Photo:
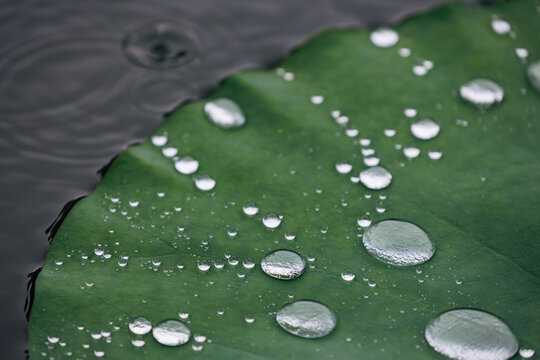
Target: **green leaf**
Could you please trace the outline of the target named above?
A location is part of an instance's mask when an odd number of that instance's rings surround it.
[[[130,148],[118,157],[96,190],[74,207],[57,233],[38,281],[30,325],[30,358],[88,358],[95,357],[93,350],[103,351],[110,359],[359,359],[442,359],[424,340],[424,327],[435,315],[453,308],[476,308],[495,314],[508,324],[522,344],[540,350],[539,212],[540,180],[539,138],[540,96],[526,78],[527,65],[515,55],[515,48],[527,48],[529,63],[540,58],[540,1],[520,0],[482,8],[458,4],[444,6],[394,27],[401,37],[397,46],[382,49],[371,44],[367,30],[339,29],[324,32],[300,48],[280,65],[296,77],[288,82],[273,71],[244,71],[228,78],[211,98],[232,98],[245,113],[246,125],[226,131],[215,126],[204,116],[204,101],[186,104],[170,115],[155,134],[168,133],[168,145],[200,161],[199,171],[194,176],[177,173],[173,161],[150,141]],[[373,223],[385,219],[403,219],[426,229],[436,246],[435,255],[423,265],[399,268],[381,263],[365,251],[356,221],[368,212]],[[274,314],[287,303],[303,299],[321,302],[335,313],[338,325],[330,335],[319,339],[305,339],[289,334],[277,325]],[[193,334],[204,334],[208,339],[201,352],[193,351],[194,340],[180,347],[163,347],[147,333],[144,347],[133,347],[128,321],[141,315],[155,325],[167,319],[178,319],[179,310],[190,313],[186,323]],[[359,138],[369,139],[382,163],[394,176],[390,188],[373,192],[348,178],[365,168]],[[286,281],[266,276],[258,264],[267,253],[279,249],[291,249],[310,262],[300,278]],[[484,112],[459,99],[459,86],[477,76],[492,79],[505,89],[504,101]],[[441,125],[441,133],[432,141],[415,140],[409,129],[412,120],[402,115],[405,108],[417,108],[420,117],[431,117]],[[359,135],[351,139],[329,114],[337,109],[350,118],[349,127],[359,129]],[[514,36],[495,34],[490,25],[494,14],[510,22]],[[194,187],[193,177],[209,173],[217,182],[213,191],[203,192]],[[260,219],[269,212],[284,216],[276,230],[265,229]],[[418,159],[407,160],[396,145],[414,145],[422,151]],[[435,67],[422,77],[414,75],[411,68],[427,58]],[[225,261],[225,268],[200,271],[196,265],[202,261]],[[344,176],[335,170],[335,164],[344,159],[353,165],[353,173]],[[242,212],[242,205],[254,201],[261,211],[251,218]],[[340,274],[347,269],[357,275],[352,282],[343,281]],[[426,154],[431,150],[443,151],[441,160],[431,160]],[[385,193],[384,213],[376,212],[380,193]],[[410,48],[413,54],[405,59],[397,54],[400,47]],[[241,262],[251,257],[257,265],[252,269],[244,269]],[[314,95],[324,95],[324,103],[315,106],[309,99]],[[227,264],[226,254],[239,259],[239,265]],[[128,254],[127,267],[118,266],[122,254]],[[90,335],[103,331],[112,333],[97,340]],[[395,137],[385,137],[384,129],[396,129]],[[285,240],[284,233],[295,232],[295,240]],[[234,238],[227,234],[229,227],[239,231]],[[100,247],[110,258],[94,254]],[[254,316],[254,323],[246,323],[245,316]],[[46,337],[58,337],[60,342],[52,343]]]

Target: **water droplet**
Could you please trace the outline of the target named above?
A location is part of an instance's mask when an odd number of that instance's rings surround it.
[[[349,270],[346,270],[341,273],[341,278],[346,281],[349,282],[353,280],[354,280],[356,275]]]
[[[429,236],[420,228],[414,224],[405,221],[391,220],[385,220],[370,226],[363,235],[363,243],[367,251],[373,256],[381,261],[391,265],[402,266],[409,266],[421,264],[429,260],[435,252],[435,248]]]
[[[137,207],[139,205],[139,201],[129,201],[129,205],[132,207]]]
[[[377,157],[373,157],[367,157],[363,160],[365,165],[371,167],[376,166],[380,163],[380,159]]]
[[[533,63],[527,68],[527,73],[529,80],[538,92],[540,92],[540,61],[538,61]]]
[[[145,341],[142,339],[133,339],[131,342],[133,346],[137,347],[141,347],[145,345]]]
[[[228,259],[228,263],[233,266],[234,266],[238,265],[239,261],[237,257],[235,256],[230,256]]]
[[[277,312],[276,316],[276,320],[280,327],[292,334],[304,338],[319,338],[327,335],[333,331],[337,324],[337,320],[334,314],[325,306],[319,303],[311,301],[297,301],[290,304],[286,305]]]
[[[439,160],[442,156],[442,152],[438,151],[429,151],[428,153],[428,157],[433,160]]]
[[[163,155],[169,158],[171,158],[177,155],[178,151],[178,149],[173,147],[166,147],[168,148],[163,148],[162,151]]]
[[[197,160],[190,156],[184,156],[179,159],[179,160],[175,162],[175,166],[176,170],[182,174],[188,175],[194,173],[198,170],[199,164]]]
[[[187,319],[189,317],[189,313],[184,311],[180,311],[179,314],[178,314],[181,319]]]
[[[221,98],[207,102],[204,107],[205,114],[209,119],[210,121],[220,128],[225,129],[239,128],[245,124],[246,120],[241,108],[232,100],[225,98]]]
[[[151,322],[147,319],[143,317],[138,317],[134,319],[129,323],[129,328],[131,332],[137,335],[143,335],[149,333],[152,328]]]
[[[198,265],[199,270],[204,271],[208,271],[210,268],[210,264],[205,260],[201,260],[200,262],[199,260],[197,267]]]
[[[264,257],[261,262],[261,269],[268,275],[275,278],[288,280],[297,278],[303,273],[306,263],[299,254],[288,250],[278,250],[271,253]]]
[[[387,48],[396,45],[399,40],[399,36],[397,32],[392,29],[388,28],[380,28],[370,33],[370,39],[373,44],[378,47],[383,48]]]
[[[244,268],[248,269],[252,269],[255,265],[254,261],[250,258],[248,258],[244,260],[243,263]]]
[[[417,148],[412,146],[408,146],[403,148],[403,154],[409,159],[417,158],[420,154],[421,150]]]
[[[432,139],[437,136],[440,130],[440,126],[433,120],[428,118],[424,118],[414,122],[411,126],[410,129],[413,136],[419,139],[423,140],[427,140]]]
[[[425,76],[428,72],[429,71],[423,64],[421,65],[414,65],[412,68],[413,73],[418,76]]]
[[[410,56],[411,54],[411,50],[408,48],[400,48],[398,51],[399,56],[403,57],[401,58],[406,58]]]
[[[504,96],[504,91],[498,84],[488,79],[482,78],[476,78],[465,84],[460,87],[460,96],[466,101],[483,110],[487,109],[493,105],[502,101]]]
[[[295,239],[296,236],[294,232],[291,231],[284,234],[285,239],[290,241]]]
[[[518,350],[518,342],[515,336],[506,324],[495,316],[483,311],[468,309],[459,309],[446,312],[431,320],[425,328],[425,337],[429,345],[438,352],[453,359],[468,360],[486,359],[493,360],[505,360],[511,358]]]
[[[343,161],[338,163],[335,166],[336,170],[341,174],[348,174],[352,169],[352,165],[346,162]]]
[[[245,322],[249,324],[253,323],[255,320],[253,316],[249,315],[245,317]]]
[[[200,190],[204,191],[208,191],[212,190],[215,186],[216,185],[216,181],[211,177],[207,175],[203,175],[203,176],[196,177],[194,180],[196,187]]]
[[[167,143],[168,139],[167,135],[165,134],[163,135],[158,135],[152,136],[151,140],[153,144],[154,145],[159,147],[163,146]]]
[[[347,137],[352,137],[350,138],[357,136],[359,134],[359,130],[355,128],[349,128],[348,130],[347,128],[345,132]]]
[[[527,359],[531,358],[535,353],[535,350],[530,347],[523,347],[519,350],[519,354],[522,358]]]
[[[281,223],[281,217],[273,213],[270,213],[263,217],[262,221],[265,227],[270,229],[274,229],[278,227]]]
[[[190,330],[184,324],[179,321],[175,320],[168,320],[159,324],[154,328],[152,333],[155,340],[164,345],[171,346],[178,346],[184,344],[189,341],[190,335]]]
[[[417,114],[417,110],[413,108],[408,108],[404,110],[404,115],[409,118],[415,117]]]
[[[251,216],[256,215],[259,211],[259,209],[255,203],[251,202],[249,202],[243,206],[243,211],[246,215]]]
[[[528,57],[529,53],[527,49],[523,48],[516,48],[515,51],[517,56],[521,59],[526,59]]]
[[[63,263],[62,259],[56,259],[55,262],[56,265],[59,266],[63,264]]]
[[[511,27],[509,23],[506,21],[498,18],[494,18],[491,23],[491,26],[494,32],[500,35],[503,35],[508,33],[511,31]]]
[[[98,350],[94,350],[94,355],[99,358],[104,357],[105,353],[104,351]]]
[[[374,190],[378,190],[383,189],[389,186],[392,180],[392,175],[388,170],[383,167],[379,166],[374,166],[360,172],[360,180],[364,186],[370,189]]]
[[[317,104],[322,104],[324,100],[324,97],[320,95],[316,95],[311,97],[311,102],[314,104],[319,105]]]
[[[48,336],[47,338],[49,343],[53,344],[58,343],[59,339],[58,337],[54,336]]]
[[[357,219],[357,224],[362,228],[366,228],[370,226],[371,225],[371,221],[367,216],[363,216],[362,218]]]
[[[384,135],[387,137],[391,137],[395,136],[396,132],[396,130],[392,129],[384,129]]]
[[[194,336],[194,340],[199,343],[201,343],[205,342],[207,337],[205,335],[199,334],[195,334]]]

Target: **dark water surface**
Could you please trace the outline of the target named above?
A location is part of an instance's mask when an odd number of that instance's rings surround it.
[[[47,237],[44,232],[66,202],[91,191],[100,179],[96,172],[128,144],[149,136],[162,120],[163,114],[186,100],[200,98],[215,88],[224,77],[240,69],[268,66],[285,57],[289,51],[320,30],[333,26],[346,25],[374,26],[395,21],[444,1],[440,0],[167,0],[142,1],[5,0],[0,3],[0,222],[0,311],[1,319],[0,354],[2,359],[24,359],[27,346],[27,322],[23,308],[27,291],[27,275],[42,266],[48,247]]]

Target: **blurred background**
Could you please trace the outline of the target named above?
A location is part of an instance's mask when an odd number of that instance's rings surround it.
[[[312,35],[326,28],[338,26],[374,27],[395,22],[409,15],[423,11],[446,1],[440,0],[136,0],[105,1],[35,0],[1,0],[0,5],[0,237],[1,241],[0,256],[0,346],[2,359],[24,359],[27,355],[27,322],[24,307],[28,292],[28,282],[44,262],[49,244],[45,230],[53,221],[67,202],[90,192],[100,180],[97,171],[128,145],[148,137],[163,119],[163,115],[183,102],[203,97],[211,92],[228,75],[241,69],[269,67],[275,64]]]

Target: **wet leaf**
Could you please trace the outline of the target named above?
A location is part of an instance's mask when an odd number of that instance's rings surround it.
[[[211,97],[232,99],[242,110],[246,123],[237,128],[220,128],[206,118],[203,101],[188,103],[169,115],[152,140],[128,149],[115,160],[94,193],[78,202],[58,230],[38,281],[30,325],[30,358],[90,358],[103,355],[112,359],[166,358],[237,359],[441,359],[424,341],[424,328],[438,313],[455,308],[476,308],[496,315],[512,329],[521,344],[540,350],[538,296],[540,292],[539,233],[540,162],[538,156],[540,95],[527,80],[527,64],[539,59],[540,1],[522,0],[481,8],[456,3],[408,20],[394,28],[399,35],[398,45],[382,48],[372,45],[368,31],[353,29],[330,30],[317,36],[292,54],[276,71],[245,71],[229,77]],[[361,235],[367,226],[386,219],[398,219],[416,224],[428,233],[436,248],[433,257],[419,266],[390,266],[372,257],[363,247]],[[326,305],[336,316],[337,328],[321,339],[306,339],[287,333],[275,322],[276,311],[296,300],[309,300]],[[193,335],[187,344],[176,347],[163,346],[148,335],[134,335],[127,324],[141,315],[155,326],[169,319],[181,320]],[[305,271],[295,280],[284,280],[268,276],[260,268],[261,259],[278,248],[294,251],[306,261]],[[478,77],[492,79],[504,89],[504,100],[486,110],[476,108],[459,97],[460,86]],[[393,175],[390,187],[371,191],[359,183],[359,173],[378,162]],[[410,125],[422,118],[432,119],[441,127],[432,140],[413,137]],[[498,34],[490,27],[495,15],[511,24],[511,33]],[[515,48],[528,48],[527,61],[516,56]],[[416,116],[406,117],[404,109],[417,109]],[[175,156],[185,162],[175,166]]]

